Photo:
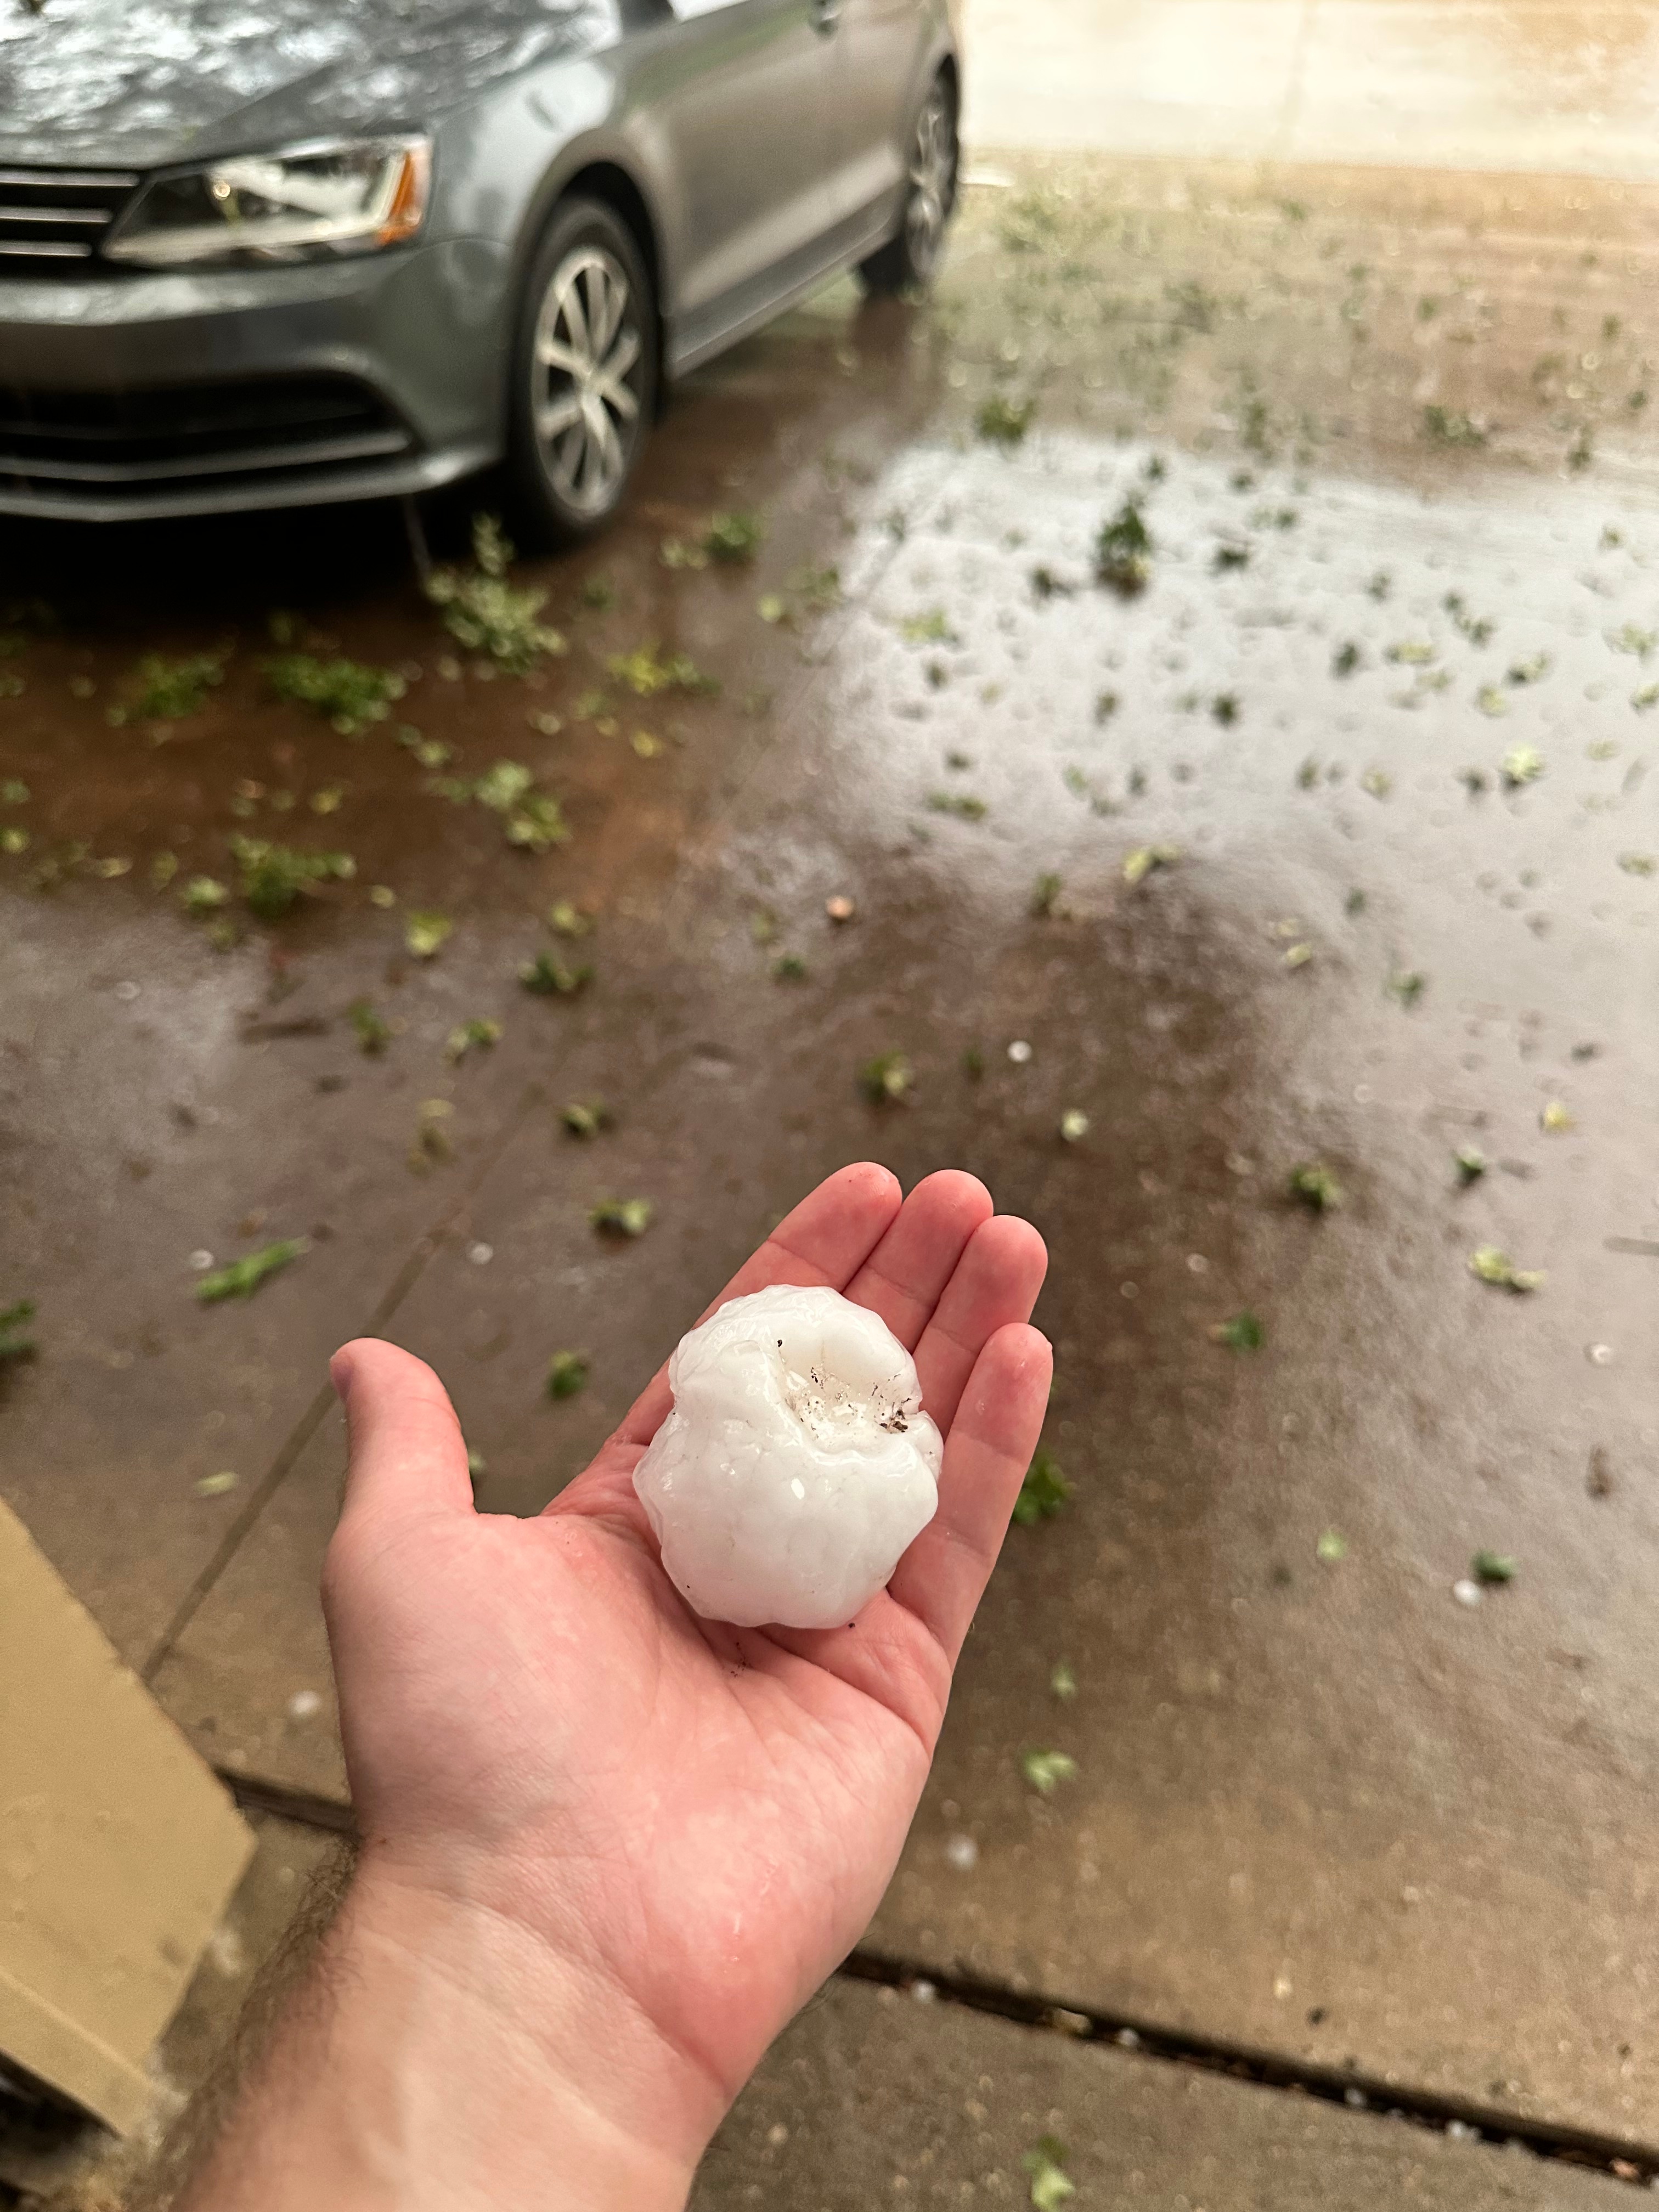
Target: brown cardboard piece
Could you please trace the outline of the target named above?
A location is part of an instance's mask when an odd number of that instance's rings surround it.
[[[137,2125],[155,2092],[143,2062],[175,2008],[253,1849],[253,1838],[222,1788],[115,1652],[10,1511],[0,1503],[0,2054],[124,2133]]]

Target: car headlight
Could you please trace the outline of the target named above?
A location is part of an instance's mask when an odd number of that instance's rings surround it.
[[[430,176],[430,141],[418,136],[309,145],[277,152],[228,156],[199,167],[156,176],[145,185],[101,250],[110,258],[157,267],[245,260],[284,261],[368,252],[403,242],[417,233],[425,213]]]

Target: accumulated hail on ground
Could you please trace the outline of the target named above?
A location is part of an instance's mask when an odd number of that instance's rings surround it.
[[[682,1339],[669,1364],[674,1407],[635,1472],[635,1485],[660,1543],[665,1571],[699,1616],[740,1626],[824,1629],[849,1624],[890,1578],[903,1551],[934,1516],[943,1446],[938,1427],[923,1411],[915,1361],[880,1317],[829,1289],[779,1286],[732,1301]]]
[[[1016,460],[983,446],[911,447],[872,489],[871,513],[906,514],[902,542],[875,523],[859,534],[843,563],[850,603],[831,679],[845,810],[904,831],[931,866],[994,883],[1041,848],[1053,883],[1111,848],[1132,890],[1153,896],[1152,878],[1182,858],[1282,832],[1304,793],[1309,820],[1401,804],[1492,810],[1494,851],[1512,842],[1498,827],[1553,770],[1582,781],[1589,840],[1604,846],[1608,890],[1642,869],[1617,821],[1640,786],[1643,696],[1619,656],[1633,652],[1620,617],[1646,591],[1645,560],[1588,485],[1510,481],[1444,489],[1429,504],[1410,486],[1237,465],[1221,456],[1165,454],[1140,439],[1115,446],[1061,428],[1033,434]],[[1090,582],[1101,521],[1133,496],[1152,541],[1148,586],[1130,603]],[[1313,927],[1297,928],[1281,957],[1289,970],[1314,966],[1328,950]],[[1224,534],[1249,541],[1249,563],[1217,573],[1213,550]],[[1033,568],[1077,580],[1075,592],[1032,592]],[[1535,557],[1541,511],[1563,548],[1559,561]],[[972,765],[972,790],[939,789],[939,774]],[[1490,732],[1494,696],[1504,708],[1504,743]],[[1341,919],[1358,927],[1364,891],[1352,895]],[[1476,592],[1503,617],[1469,617]],[[1080,722],[1075,702],[1091,696],[1098,711]],[[1400,963],[1377,962],[1379,992]]]

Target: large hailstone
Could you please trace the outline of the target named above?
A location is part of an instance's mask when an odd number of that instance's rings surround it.
[[[934,1515],[943,1445],[936,1424],[923,1411],[915,1361],[879,1317],[829,1289],[779,1286],[731,1301],[681,1340],[669,1363],[674,1405],[635,1471],[634,1482],[659,1542],[665,1569],[697,1614],[738,1626],[845,1626],[889,1580],[902,1553]]]

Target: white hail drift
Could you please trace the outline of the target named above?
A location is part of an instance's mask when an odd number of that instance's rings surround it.
[[[681,1340],[669,1363],[674,1406],[635,1471],[634,1483],[660,1543],[665,1569],[697,1614],[737,1626],[846,1626],[890,1578],[903,1551],[934,1516],[943,1446],[938,1426],[922,1410],[915,1361],[879,1317],[829,1289],[779,1286],[731,1301]]]

